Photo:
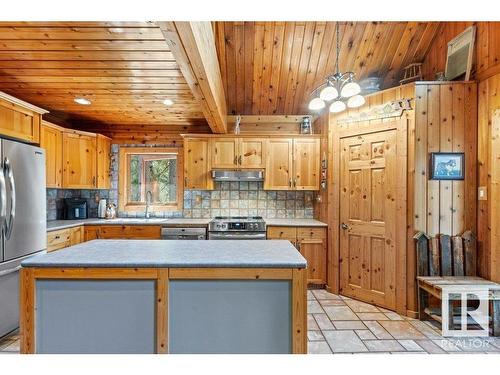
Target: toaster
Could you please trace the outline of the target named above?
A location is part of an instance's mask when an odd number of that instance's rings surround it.
[[[66,220],[85,219],[87,218],[87,202],[85,199],[73,198],[68,198],[64,200],[64,217]]]

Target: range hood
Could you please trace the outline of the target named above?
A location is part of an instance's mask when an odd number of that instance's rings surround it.
[[[236,171],[232,170],[212,170],[212,176],[215,181],[264,181],[264,172],[261,170]]]

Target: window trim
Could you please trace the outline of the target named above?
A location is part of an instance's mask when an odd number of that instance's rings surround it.
[[[146,204],[138,203],[129,203],[128,196],[128,192],[129,166],[127,162],[129,155],[154,154],[175,154],[177,159],[177,177],[176,181],[177,187],[177,203],[170,205],[150,205],[151,211],[155,211],[160,212],[182,210],[183,206],[184,179],[183,156],[182,148],[152,147],[120,147],[119,152],[118,200],[118,210],[127,212],[132,211],[138,211],[145,210]]]

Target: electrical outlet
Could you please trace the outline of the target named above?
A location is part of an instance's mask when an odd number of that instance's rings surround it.
[[[487,200],[487,187],[485,186],[482,186],[478,187],[478,200]]]

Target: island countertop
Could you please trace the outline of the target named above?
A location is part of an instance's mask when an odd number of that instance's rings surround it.
[[[33,257],[22,262],[22,267],[63,268],[94,267],[99,268],[237,268],[306,268],[307,262],[290,242],[285,240],[260,240],[185,241],[179,240],[166,241],[162,240],[92,240],[58,251]]]

